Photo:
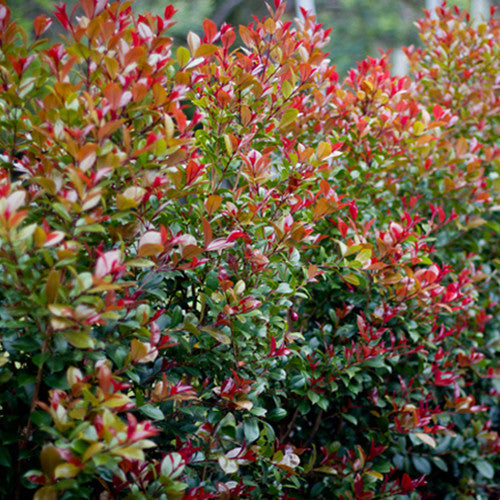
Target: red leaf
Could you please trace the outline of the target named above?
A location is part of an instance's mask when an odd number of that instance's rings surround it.
[[[49,18],[43,14],[37,16],[34,21],[34,28],[35,34],[37,38],[41,36],[51,25],[53,21],[53,20]]]
[[[221,37],[221,39],[224,49],[226,50],[234,43],[236,39],[236,35],[233,29],[229,29],[231,30],[227,30]]]
[[[122,93],[120,87],[116,83],[112,82],[105,87],[104,94],[110,105],[113,110],[119,109]]]
[[[349,212],[353,220],[356,220],[358,214],[358,210],[356,205],[354,201],[353,201],[349,203]]]
[[[410,476],[408,474],[404,473],[402,478],[401,479],[400,483],[401,487],[403,493],[409,493],[413,491],[414,489]]]
[[[345,238],[348,228],[347,224],[340,219],[338,219],[337,224],[337,226],[342,236],[343,237]]]
[[[66,12],[66,6],[64,3],[55,7],[55,15],[56,17],[60,22],[65,30],[67,31],[70,29],[71,25],[68,16]]]
[[[171,5],[167,5],[164,12],[164,18],[167,20],[171,19],[175,14],[177,11],[178,13],[177,9],[174,8],[173,5],[169,4]]]
[[[250,238],[249,237],[246,233],[242,231],[234,230],[229,235],[227,239],[228,242],[232,242],[239,238],[243,238],[245,241],[250,242]]]
[[[439,120],[440,118],[444,113],[442,109],[439,104],[435,104],[433,108],[433,114],[436,120]]]
[[[216,25],[211,20],[207,19],[206,18],[203,22],[203,28],[205,33],[205,37],[204,41],[210,43],[211,43],[215,40],[218,35],[218,31]]]

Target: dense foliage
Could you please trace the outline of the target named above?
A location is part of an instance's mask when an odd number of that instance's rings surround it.
[[[419,22],[423,48],[407,48],[413,77],[391,77],[387,56],[362,61],[342,83],[322,49],[329,36],[311,17],[294,24],[281,20],[285,6],[278,0],[266,18],[238,28],[243,47],[235,46],[236,29],[205,21],[203,38],[190,33],[187,46],[171,51],[172,6],[161,16],[133,13],[129,3],[82,0],[74,13],[59,5],[54,14],[66,34],[56,45],[42,39],[53,21],[43,15],[34,20],[35,40],[30,42],[0,3],[0,444],[1,496],[25,499],[31,489],[36,499],[118,498],[185,499],[224,498],[370,499],[381,498],[493,498],[498,492],[498,378],[498,201],[499,23],[493,12],[490,21],[473,26],[466,13],[444,7]]]
[[[381,46],[385,50],[415,43],[419,36],[413,26],[428,2],[424,0],[314,0],[318,21],[334,28],[329,37],[329,42],[323,49],[333,54],[337,72],[343,77],[355,62],[369,56],[376,56]],[[178,10],[175,17],[176,24],[169,31],[169,36],[174,38],[174,46],[185,44],[186,36],[189,31],[201,33],[203,19],[210,18],[218,27],[226,22],[235,26],[248,23],[252,16],[262,17],[267,14],[265,0],[171,0],[172,5]],[[17,0],[9,3],[11,14],[30,35],[32,31],[32,22],[37,15],[44,14],[50,15],[55,6],[60,3],[55,0]],[[132,4],[132,9],[139,12],[145,10],[154,14],[163,14],[166,2],[162,0],[143,0]],[[483,0],[449,0],[448,4],[471,9],[474,13],[474,6],[483,3]],[[301,0],[292,0],[287,3],[285,18],[292,19]],[[57,41],[61,30],[57,23],[45,34],[50,40]],[[67,10],[70,11],[78,0],[66,0]],[[500,0],[488,0],[490,4],[500,6]]]

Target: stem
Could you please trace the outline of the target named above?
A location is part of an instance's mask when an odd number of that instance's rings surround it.
[[[299,413],[299,411],[298,407],[297,407],[290,421],[287,426],[285,433],[281,436],[280,437],[280,442],[284,442],[289,436],[294,426],[294,425]]]
[[[309,445],[313,439],[319,428],[322,420],[323,414],[324,413],[322,409],[320,409],[317,416],[312,430],[309,439],[306,441],[305,446]]]
[[[31,432],[32,424],[31,415],[35,409],[38,401],[38,398],[42,381],[44,364],[43,355],[47,352],[52,336],[52,330],[53,329],[49,328],[45,337],[45,339],[41,350],[42,358],[40,365],[38,368],[34,390],[31,401],[27,424],[26,425],[22,432],[24,439],[21,446],[23,447],[26,446],[31,436]],[[36,321],[38,326],[41,332],[42,330],[42,326],[37,319]]]

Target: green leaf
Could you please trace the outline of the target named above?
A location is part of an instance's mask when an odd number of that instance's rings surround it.
[[[350,414],[345,413],[341,415],[343,416],[342,417],[349,422],[354,425],[357,425],[358,421],[357,418]]]
[[[474,461],[474,464],[479,473],[485,478],[488,479],[492,479],[494,476],[494,469],[490,462],[487,461],[483,459],[479,459],[479,460]]]
[[[275,408],[271,410],[270,410],[267,415],[268,419],[272,421],[278,421],[284,419],[287,414],[288,413],[286,409],[282,408]]]
[[[277,287],[275,293],[278,294],[290,294],[294,292],[293,288],[287,283],[283,282]]]
[[[266,415],[267,411],[265,408],[254,406],[250,411],[251,414],[258,416],[256,417],[261,417]]]
[[[259,438],[260,432],[257,418],[247,418],[243,423],[244,434],[247,444],[251,444]]]
[[[11,457],[8,449],[2,446],[0,448],[0,466],[9,467],[11,466]]]
[[[234,473],[238,471],[238,464],[236,460],[229,459],[225,456],[221,454],[218,458],[218,462],[221,468],[226,474],[230,474]]]
[[[413,456],[412,459],[413,464],[417,471],[421,473],[426,475],[430,474],[432,469],[431,464],[429,460],[423,457],[419,456]]]
[[[154,420],[163,420],[165,417],[161,409],[151,404],[147,404],[140,407],[140,411],[149,418],[153,419]]]
[[[438,468],[446,472],[447,470],[448,472],[448,467],[445,461],[440,457],[435,456],[433,457],[432,458],[433,462],[435,463]]]
[[[289,388],[293,390],[296,390],[301,388],[305,386],[307,382],[307,380],[305,376],[301,374],[300,375],[296,375],[291,378],[289,384]]]
[[[324,411],[327,411],[329,407],[330,403],[329,399],[325,397],[320,397],[319,401],[317,403],[320,408]]]
[[[307,390],[307,395],[310,401],[314,404],[315,404],[319,401],[320,397],[319,394],[311,390]]]
[[[184,461],[181,455],[177,452],[173,452],[166,455],[161,464],[161,474],[170,478],[171,479],[175,479],[181,475],[185,467]]]

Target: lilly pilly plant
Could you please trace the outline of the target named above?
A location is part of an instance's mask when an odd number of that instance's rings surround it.
[[[162,16],[133,13],[130,3],[82,0],[70,14],[62,4],[52,18],[37,17],[31,40],[11,18],[8,7],[0,4],[0,326],[1,440],[2,494],[11,498],[206,498],[450,498],[496,495],[495,461],[500,445],[495,411],[498,289],[498,152],[497,143],[498,19],[473,25],[465,13],[442,7],[419,24],[425,47],[407,49],[413,69],[412,77],[392,77],[386,55],[361,62],[342,82],[323,50],[329,35],[310,15],[294,23],[285,19],[285,4],[276,0],[267,17],[237,29],[205,20],[202,34],[189,33],[186,47],[173,48],[169,32],[176,11],[169,5]],[[55,20],[65,31],[60,43],[51,44],[42,38]]]

